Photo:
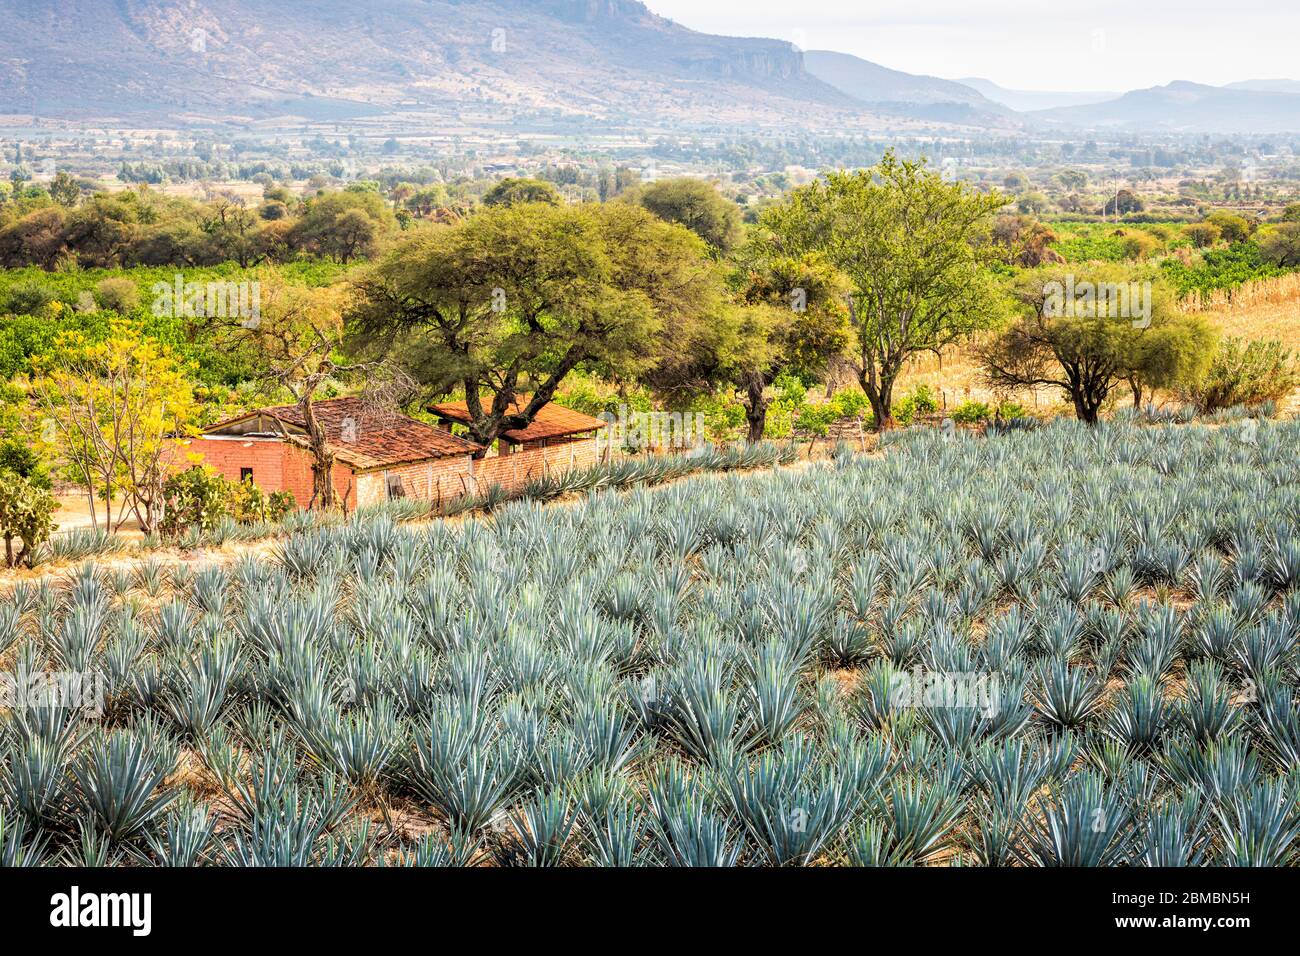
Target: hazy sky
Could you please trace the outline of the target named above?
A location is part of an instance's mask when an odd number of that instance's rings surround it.
[[[1243,79],[1300,78],[1296,49],[1300,33],[1300,2],[1293,0],[928,0],[644,0],[652,10],[697,30],[734,35],[767,36],[789,40],[806,49],[828,49],[851,53],[892,68],[952,78],[979,76],[1012,88],[1048,90],[1123,90],[1147,87],[1182,79],[1217,85]]]

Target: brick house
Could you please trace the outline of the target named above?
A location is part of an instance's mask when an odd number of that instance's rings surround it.
[[[333,480],[336,492],[349,510],[395,498],[407,497],[442,501],[474,491],[475,472],[473,456],[482,447],[409,417],[372,407],[353,397],[317,402],[313,410],[324,428],[335,457]],[[285,434],[306,435],[304,420],[296,405],[255,410],[206,428],[200,437],[178,441],[179,452],[190,460],[198,459],[234,482],[250,478],[265,492],[291,491],[300,507],[307,508],[312,498],[311,454],[285,438]]]
[[[598,460],[597,434],[606,422],[553,404],[543,409],[528,428],[506,432],[493,450],[451,434],[452,424],[470,421],[464,402],[435,405],[430,410],[442,420],[438,428],[397,413],[374,408],[353,397],[317,402],[313,408],[335,455],[333,481],[336,493],[349,510],[401,497],[443,501],[482,491],[495,484],[514,492],[535,477],[594,466]],[[312,495],[311,454],[284,436],[306,434],[304,420],[296,405],[254,410],[206,428],[198,438],[177,440],[177,468],[193,463],[207,464],[232,482],[250,479],[265,492],[290,491],[301,508],[310,506]]]
[[[531,480],[550,474],[592,467],[600,461],[598,435],[608,424],[602,420],[552,403],[543,407],[528,428],[503,432],[494,448],[486,450],[474,464],[475,481],[481,489],[496,484],[510,490],[516,490]],[[449,434],[453,424],[468,424],[472,419],[464,401],[432,405],[429,409],[440,421],[443,429]],[[517,400],[511,411],[521,412],[526,400]]]

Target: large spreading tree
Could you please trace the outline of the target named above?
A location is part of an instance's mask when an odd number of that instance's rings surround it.
[[[611,378],[629,378],[655,365],[666,351],[683,347],[693,325],[716,310],[721,288],[701,241],[683,227],[667,223],[630,204],[557,206],[534,203],[488,209],[460,224],[427,226],[405,240],[356,279],[357,305],[352,311],[353,345],[365,355],[390,357],[433,395],[463,394],[470,414],[469,433],[472,440],[489,447],[504,431],[526,428],[552,399],[566,376],[580,365]]]
[[[849,287],[846,302],[855,336],[854,363],[859,382],[870,402],[878,430],[892,427],[893,389],[908,359],[919,353],[940,351],[972,333],[993,326],[1002,318],[1003,298],[987,267],[1000,253],[989,238],[993,216],[1006,202],[1002,195],[977,193],[964,183],[948,182],[921,162],[900,161],[891,151],[871,170],[832,173],[825,179],[799,189],[764,215],[761,224],[773,246],[791,257],[817,253],[842,273]]]

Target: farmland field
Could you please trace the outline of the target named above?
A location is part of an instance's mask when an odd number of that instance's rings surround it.
[[[588,494],[566,505],[510,504],[485,517],[406,528],[378,519],[310,530],[278,542],[272,557],[173,573],[154,561],[99,570],[91,564],[0,598],[0,658],[11,691],[37,687],[36,672],[93,675],[103,690],[102,714],[17,699],[0,726],[0,853],[5,863],[292,865],[1244,865],[1300,862],[1300,713],[1295,704],[1300,613],[1300,424],[1245,421],[1220,427],[1056,424],[989,437],[929,429],[891,434],[882,453],[753,475],[695,477],[662,488]]]

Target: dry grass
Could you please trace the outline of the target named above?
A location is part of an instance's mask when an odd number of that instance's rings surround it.
[[[1243,285],[1232,294],[1220,293],[1204,303],[1190,300],[1184,303],[1185,310],[1199,314],[1221,334],[1251,340],[1277,340],[1300,356],[1300,272],[1277,278]],[[967,400],[991,402],[1004,398],[1019,402],[1032,412],[1044,413],[1056,411],[1073,414],[1063,403],[1059,393],[1050,389],[1025,390],[1011,393],[999,393],[987,386],[968,349],[955,349],[941,359],[927,354],[908,364],[896,390],[896,397],[901,397],[921,383],[928,385],[945,408],[954,407]],[[1285,411],[1300,411],[1300,390],[1283,407]]]
[[[1274,307],[1295,309],[1300,302],[1300,273],[1292,273],[1279,277],[1247,283],[1235,289],[1218,291],[1204,299],[1195,294],[1183,300],[1182,307],[1185,312],[1206,313],[1219,313],[1237,311],[1248,312],[1252,310]]]
[[[941,358],[928,353],[917,357],[907,365],[895,388],[895,400],[900,399],[923,383],[932,390],[942,409],[953,409],[968,400],[993,404],[1006,400],[1018,402],[1031,412],[1044,414],[1064,410],[1059,392],[1052,389],[995,390],[985,382],[981,368],[974,360],[968,347],[952,350]]]
[[[1296,355],[1300,355],[1300,273],[1242,286],[1230,301],[1223,301],[1215,308],[1200,312],[1220,334],[1249,340],[1278,340]],[[1287,400],[1279,404],[1284,415],[1300,412],[1300,390],[1296,390]]]

